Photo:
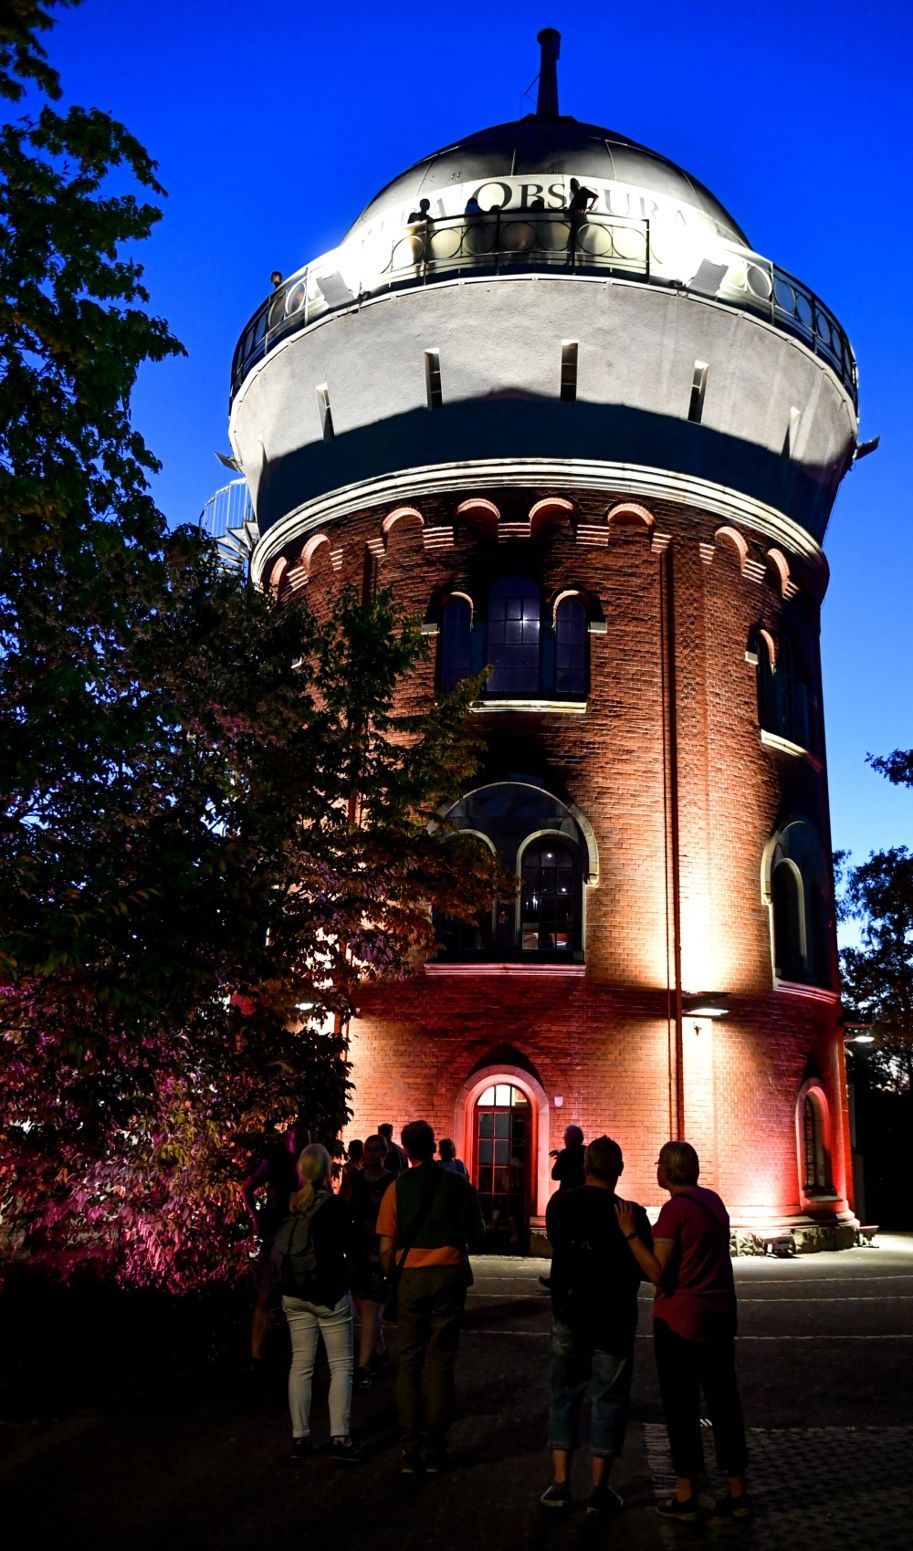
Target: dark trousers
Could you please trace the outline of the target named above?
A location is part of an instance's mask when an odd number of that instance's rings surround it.
[[[704,1342],[685,1339],[672,1331],[665,1321],[656,1318],[654,1322],[655,1355],[662,1401],[675,1475],[694,1480],[704,1469],[700,1421],[700,1395],[703,1391],[712,1428],[718,1466],[725,1476],[741,1476],[745,1473],[747,1454],[743,1419],[735,1372],[735,1346],[733,1337]]]
[[[425,1437],[432,1448],[443,1448],[454,1413],[454,1373],[460,1328],[467,1287],[465,1267],[430,1267],[404,1270],[398,1287],[398,1339],[397,1401],[401,1448],[407,1453],[418,1449]]]

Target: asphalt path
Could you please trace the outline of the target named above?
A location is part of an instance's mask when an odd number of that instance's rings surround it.
[[[304,1466],[289,1463],[285,1398],[286,1337],[277,1327],[268,1361],[252,1376],[231,1365],[195,1388],[158,1384],[153,1398],[0,1428],[0,1501],[8,1545],[39,1551],[209,1551],[263,1551],[291,1546],[306,1551],[462,1551],[616,1545],[647,1551],[679,1545],[838,1550],[907,1551],[913,1543],[913,1237],[883,1236],[874,1248],[791,1259],[748,1259],[735,1262],[740,1304],[739,1374],[752,1456],[752,1484],[759,1515],[748,1527],[708,1520],[695,1530],[662,1524],[652,1507],[670,1480],[649,1332],[649,1292],[643,1289],[629,1440],[613,1479],[627,1501],[623,1513],[610,1520],[544,1511],[537,1499],[550,1478],[545,1448],[550,1305],[538,1282],[546,1261],[480,1258],[469,1298],[459,1360],[459,1415],[452,1439],[456,1470],[441,1478],[401,1478],[396,1471],[393,1378],[354,1398],[353,1430],[368,1454],[362,1466],[335,1466],[318,1447],[326,1437],[326,1378],[318,1370],[313,1417],[316,1456]],[[586,1455],[575,1460],[575,1497],[586,1498]]]

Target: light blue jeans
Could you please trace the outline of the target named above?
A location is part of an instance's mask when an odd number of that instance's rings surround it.
[[[572,1452],[579,1446],[581,1408],[588,1390],[591,1404],[590,1451],[594,1457],[612,1459],[621,1454],[627,1423],[633,1358],[595,1349],[570,1327],[555,1320],[552,1328],[549,1430],[548,1449]]]
[[[288,1323],[292,1349],[288,1391],[293,1438],[309,1437],[312,1382],[319,1332],[326,1348],[330,1377],[329,1399],[330,1431],[333,1438],[349,1436],[353,1370],[353,1317],[351,1293],[346,1291],[333,1310],[286,1295],[282,1296],[282,1308]]]

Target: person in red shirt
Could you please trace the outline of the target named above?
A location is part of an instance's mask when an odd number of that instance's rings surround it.
[[[657,1183],[670,1194],[655,1225],[653,1250],[637,1235],[634,1209],[626,1202],[616,1206],[619,1224],[639,1265],[657,1288],[654,1305],[654,1339],[658,1375],[677,1486],[675,1496],[656,1505],[661,1516],[692,1523],[701,1515],[693,1484],[703,1470],[699,1396],[703,1391],[713,1429],[718,1464],[729,1483],[729,1495],[716,1503],[716,1511],[747,1519],[753,1511],[744,1485],[747,1456],[745,1434],[735,1370],[736,1298],[729,1244],[729,1216],[719,1195],[698,1185],[699,1159],[695,1149],[686,1142],[670,1141],[661,1148],[657,1165]]]

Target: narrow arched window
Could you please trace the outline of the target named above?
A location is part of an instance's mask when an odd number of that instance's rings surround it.
[[[530,578],[510,576],[498,580],[492,587],[489,596],[488,639],[488,659],[492,669],[487,684],[488,693],[511,695],[536,695],[539,691],[540,600],[539,589]]]
[[[521,880],[521,949],[523,953],[572,954],[579,944],[580,889],[579,863],[570,846],[557,836],[549,835],[532,841],[523,852]]]
[[[803,1102],[803,1117],[804,1190],[807,1195],[819,1194],[830,1189],[830,1164],[826,1146],[821,1103],[813,1093],[806,1093]]]
[[[773,665],[771,659],[771,649],[767,635],[759,631],[753,637],[750,642],[750,647],[757,655],[757,689],[758,717],[760,728],[773,733],[780,731],[777,698],[777,688]]]
[[[461,595],[454,595],[448,600],[441,617],[439,641],[439,681],[442,689],[449,689],[469,675],[471,670],[471,636],[472,612],[469,600]]]
[[[555,614],[556,660],[556,674],[555,685],[557,694],[585,695],[587,686],[587,616],[584,601],[579,595],[571,595],[560,599]]]
[[[801,873],[791,861],[783,860],[774,867],[771,882],[774,934],[775,974],[781,979],[798,982],[806,979],[807,957],[806,953],[803,886]]]

